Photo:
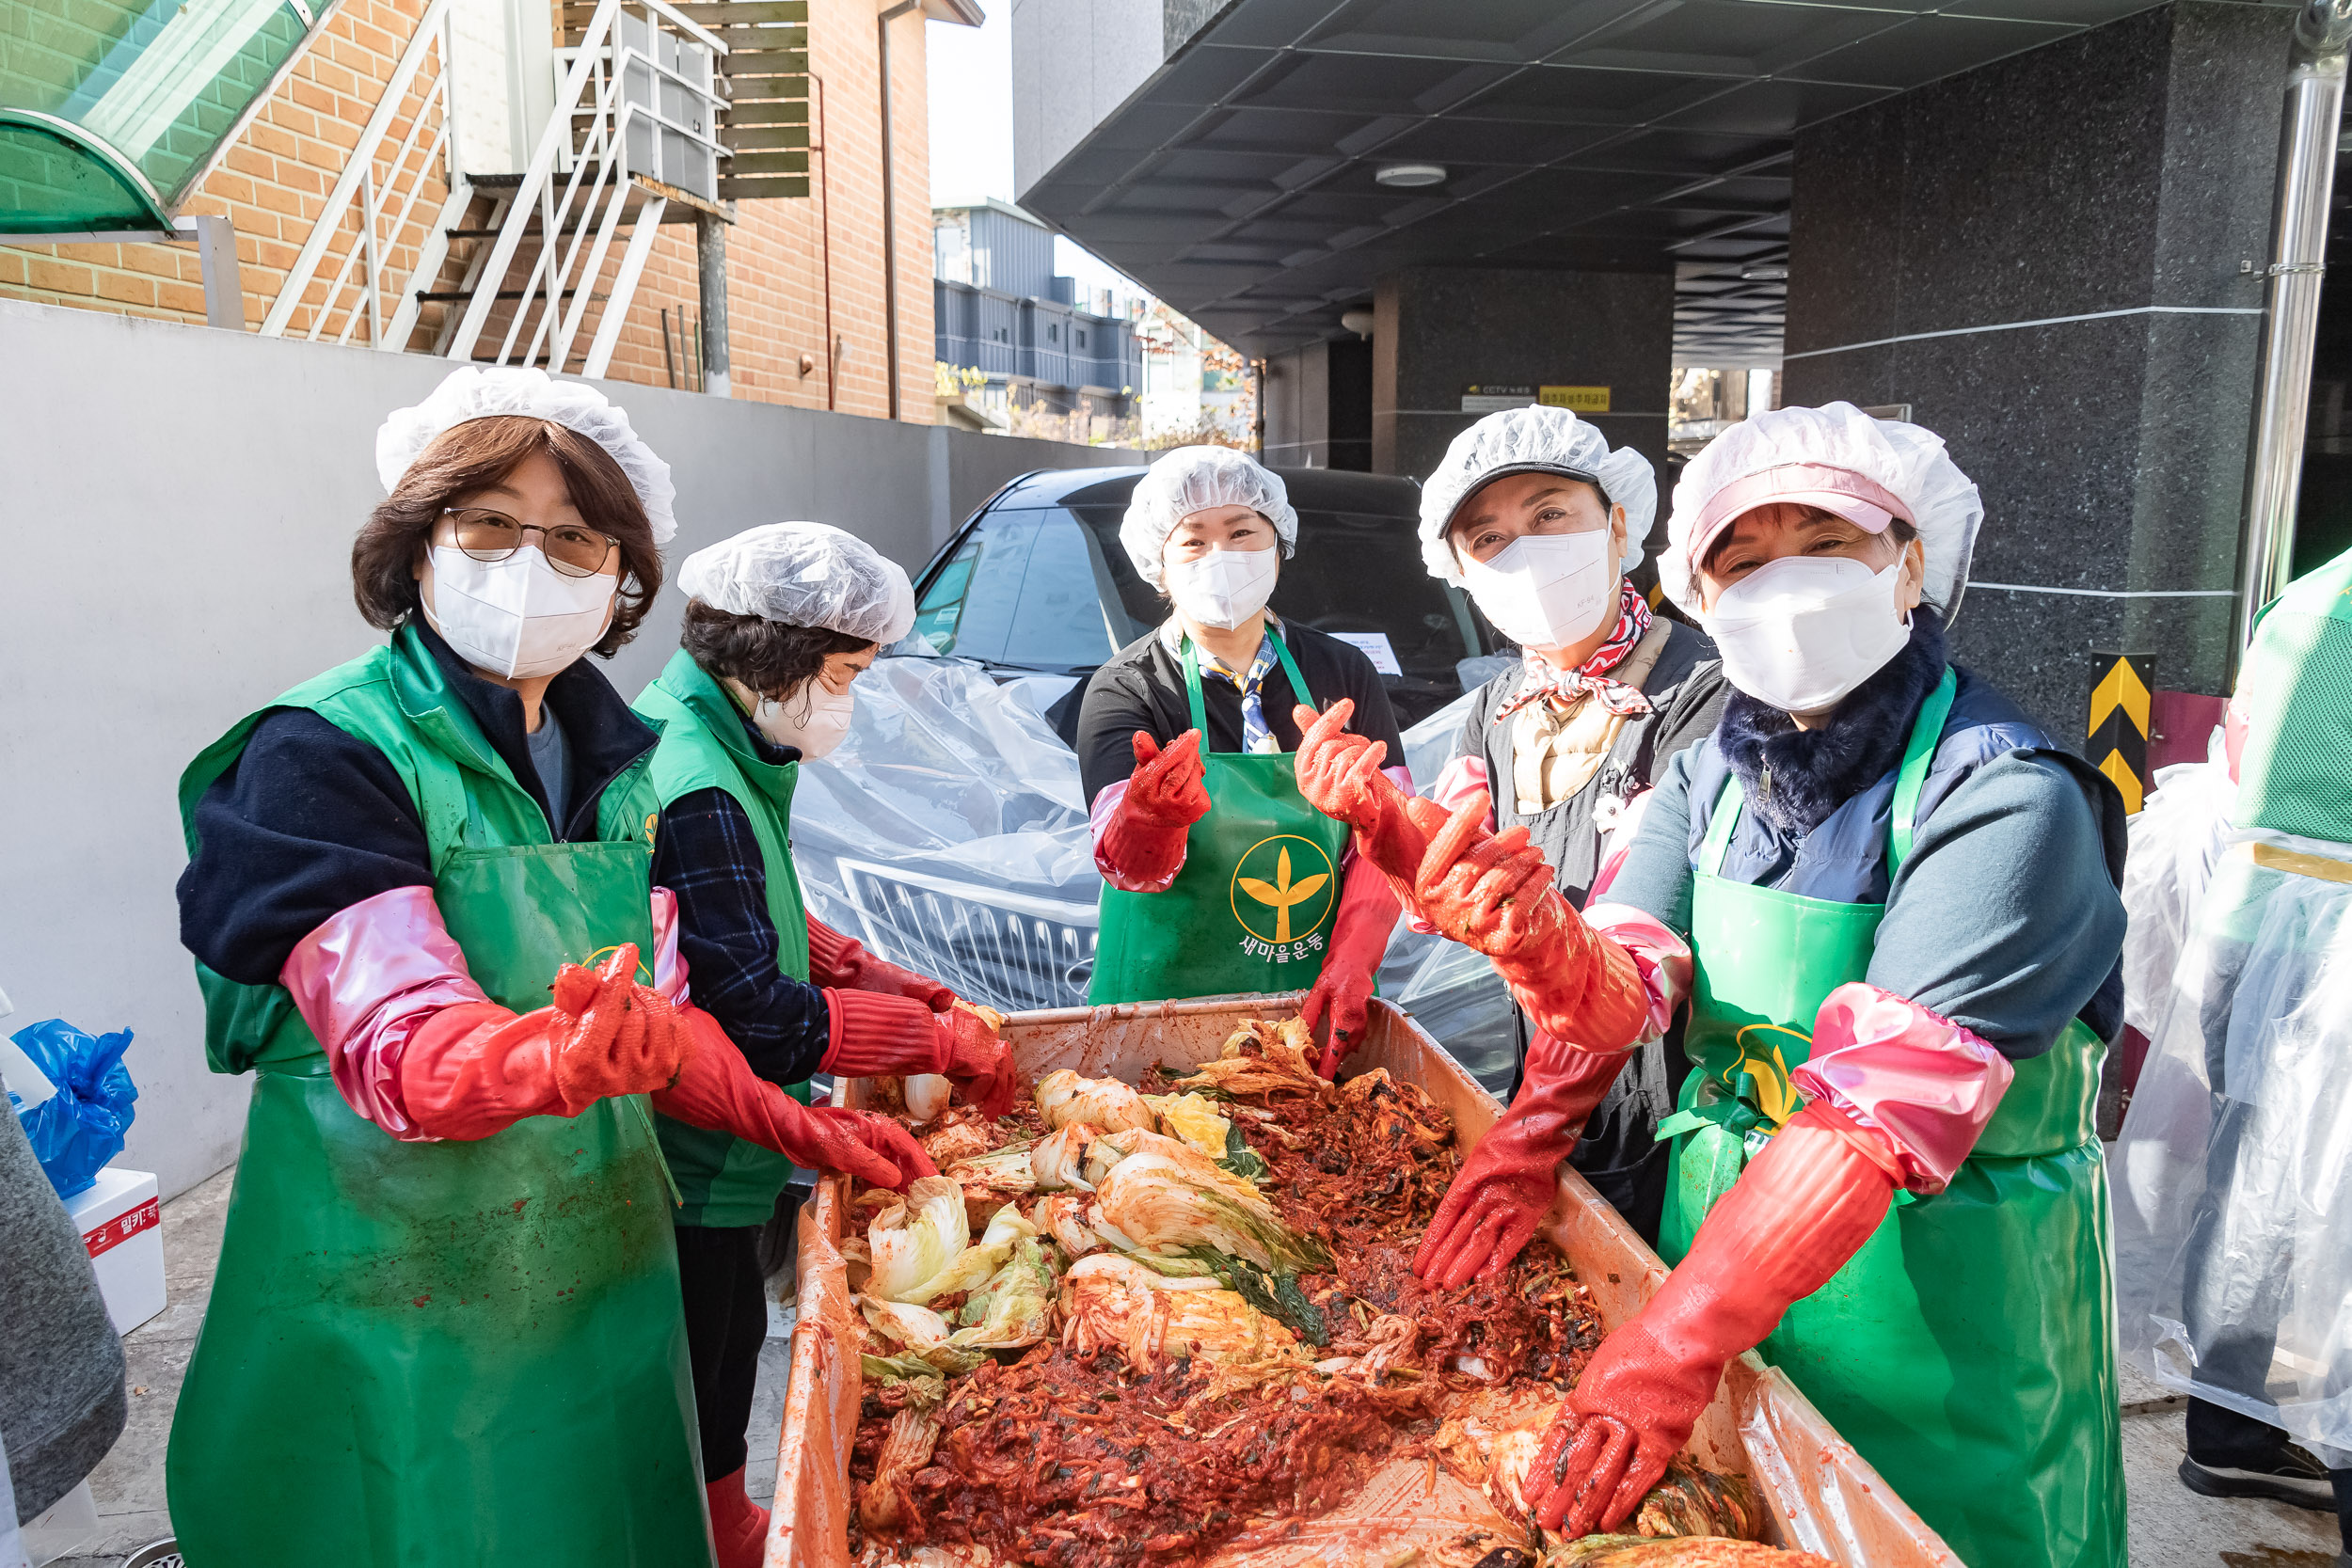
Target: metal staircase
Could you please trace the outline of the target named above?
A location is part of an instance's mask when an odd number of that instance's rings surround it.
[[[661,225],[730,222],[733,198],[805,194],[805,152],[806,136],[804,0],[596,0],[565,6],[554,108],[521,174],[469,174],[459,166],[451,86],[451,0],[431,1],[261,331],[600,377],[607,371]],[[730,98],[739,84],[750,126],[730,129]],[[733,144],[749,137],[739,174]]]

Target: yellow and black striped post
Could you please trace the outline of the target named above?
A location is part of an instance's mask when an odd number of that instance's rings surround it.
[[[2112,781],[2123,797],[2128,813],[2137,814],[2141,808],[2148,787],[2149,744],[2153,680],[2149,655],[2095,649],[2096,675],[2090,699],[2086,754],[2092,765]]]

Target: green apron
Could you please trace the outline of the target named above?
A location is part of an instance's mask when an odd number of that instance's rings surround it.
[[[746,813],[764,863],[767,909],[777,938],[780,972],[803,982],[809,975],[806,913],[789,844],[790,808],[800,765],[766,763],[754,752],[740,713],[724,689],[682,648],[635,702],[636,710],[662,731],[650,768],[651,785],[661,811],[688,794],[713,787],[728,794]],[[656,1117],[661,1148],[680,1190],[681,1205],[673,1218],[681,1226],[748,1227],[767,1223],[794,1166],[789,1158],[719,1130],[696,1128],[665,1117]],[[806,1103],[808,1085],[783,1085],[787,1093]]]
[[[282,988],[238,985],[199,967],[215,1066],[257,1073],[216,1279],[173,1423],[167,1470],[173,1526],[190,1568],[458,1568],[491,1562],[597,1563],[644,1568],[710,1568],[668,1190],[643,1097],[602,1101],[577,1117],[533,1117],[482,1141],[399,1142],[356,1114],[334,1086],[325,1054]],[[652,953],[643,761],[622,773],[599,803],[600,842],[561,845],[410,633],[272,705],[307,707],[382,748],[407,779],[428,834],[438,910],[486,995],[519,1011],[544,1006],[556,966],[628,941]],[[242,752],[258,713],[197,759],[181,785],[192,852],[196,800]]]
[[[1759,1353],[1788,1373],[1837,1431],[1972,1568],[2124,1568],[2125,1553],[2108,1207],[2092,1113],[2104,1046],[2077,1018],[2042,1056],[2015,1063],[2015,1078],[1975,1148],[1942,1195],[1898,1201],[1877,1231],[1826,1286],[1789,1309]],[[1805,1060],[1819,1006],[1838,985],[1866,978],[1883,904],[1842,904],[1725,879],[1719,872],[1743,801],[1737,778],[1727,781],[1699,857],[1691,923],[1696,981],[1685,1044],[1694,1067],[1661,1135],[1678,1137],[1660,1249],[1672,1263],[1684,1258],[1701,1219],[1798,1103],[1788,1071]],[[1955,689],[1948,671],[1916,720],[1894,793],[1888,862],[1890,879],[1912,849],[1916,806]]]
[[[1146,894],[1105,887],[1101,897],[1098,952],[1088,1000],[1096,1005],[1232,993],[1292,990],[1311,986],[1320,973],[1340,899],[1340,863],[1350,831],[1308,803],[1297,788],[1295,758],[1289,753],[1204,752],[1201,765],[1213,809],[1189,829],[1184,864],[1168,890]],[[1198,654],[1187,636],[1181,651],[1193,728],[1207,736]],[[1313,702],[1280,636],[1269,633],[1282,668],[1300,701]]]

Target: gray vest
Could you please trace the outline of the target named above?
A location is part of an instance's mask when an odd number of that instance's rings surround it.
[[[1518,690],[1525,677],[1524,665],[1504,673],[1482,689],[1466,720],[1463,749],[1485,758],[1499,829],[1523,824],[1556,872],[1556,883],[1574,906],[1581,908],[1598,866],[1600,835],[1594,827],[1594,815],[1604,800],[1623,800],[1654,784],[1675,753],[1712,733],[1727,689],[1713,643],[1695,628],[1677,623],[1644,688],[1654,711],[1628,719],[1591,781],[1573,797],[1534,816],[1517,812],[1514,733],[1517,717],[1493,721],[1494,712]]]

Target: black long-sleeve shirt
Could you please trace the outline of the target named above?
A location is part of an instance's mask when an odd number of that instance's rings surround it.
[[[421,816],[400,774],[381,751],[309,709],[284,707],[263,718],[237,760],[210,786],[196,807],[198,849],[178,881],[183,942],[200,961],[229,979],[250,984],[274,983],[294,947],[326,919],[368,898],[402,887],[433,885],[431,852]],[[583,657],[552,679],[546,693],[547,709],[564,725],[573,771],[572,804],[556,838],[564,843],[595,840],[599,799],[613,778],[656,743],[655,732],[633,713],[599,670]],[[478,677],[428,625],[412,627],[517,782],[546,807],[546,795],[532,765],[520,698],[515,691]]]
[[[1089,682],[1081,709],[1076,744],[1086,799],[1090,803],[1108,784],[1131,778],[1136,766],[1132,736],[1142,729],[1164,746],[1193,727],[1183,667],[1155,628],[1097,669]],[[1355,700],[1349,730],[1388,745],[1384,767],[1401,767],[1406,762],[1402,736],[1377,671],[1360,649],[1294,621],[1283,627],[1282,636],[1319,712],[1343,697]],[[1204,751],[1234,752],[1243,750],[1242,694],[1222,676],[1203,675]],[[1278,662],[1265,675],[1259,689],[1268,730],[1285,752],[1295,751],[1302,736],[1291,710],[1306,698],[1294,693],[1287,673]]]
[[[820,989],[784,974],[778,967],[781,942],[767,903],[767,867],[746,810],[724,791],[713,787],[682,796],[663,810],[657,831],[653,874],[655,884],[670,888],[678,900],[680,956],[686,960],[693,1001],[715,1018],[759,1076],[782,1085],[802,1082],[817,1071],[830,1039],[830,1013]],[[798,749],[771,745],[746,722],[753,746],[763,760],[778,765],[799,759]]]

